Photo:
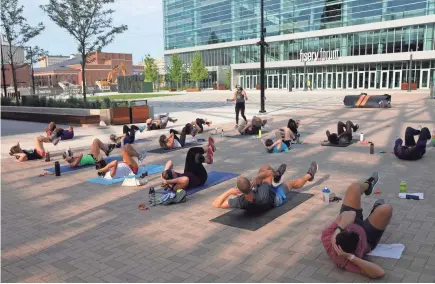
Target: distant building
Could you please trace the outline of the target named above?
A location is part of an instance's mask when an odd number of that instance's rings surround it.
[[[52,65],[57,64],[72,58],[76,56],[62,56],[60,55],[56,56],[50,55],[46,55],[48,56],[43,56],[38,58],[38,67],[43,68],[43,67],[47,67]]]
[[[138,62],[137,64],[133,65],[133,75],[139,75],[144,73],[144,62],[142,61]]]
[[[22,47],[18,47],[12,46],[12,53],[14,53],[13,59],[15,66],[23,66],[16,69],[17,83],[18,88],[26,87],[30,86],[30,65],[23,65],[25,62],[25,49]],[[3,82],[2,76],[0,76],[1,86],[2,88],[4,84],[8,87],[13,87],[12,67],[10,64],[10,60],[9,56],[10,52],[10,47],[4,36],[0,36],[1,52],[2,57],[4,65],[5,73],[5,82]]]
[[[125,75],[132,75],[133,73],[132,54],[116,53],[96,52],[88,57],[88,61],[85,72],[86,80],[86,85],[91,86],[96,84],[96,81],[107,79],[108,74],[116,67],[121,64],[124,64],[125,68]],[[76,85],[82,85],[81,56],[76,56],[65,61],[42,68],[37,68],[34,70],[35,76],[35,81],[38,86],[55,86],[60,82],[67,82]],[[122,73],[117,72],[114,76],[114,79]]]

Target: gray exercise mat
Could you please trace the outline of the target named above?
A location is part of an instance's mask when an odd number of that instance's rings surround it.
[[[315,195],[314,194],[293,192],[289,192],[286,199],[285,203],[278,207],[276,207],[264,212],[250,212],[240,209],[234,209],[226,213],[211,220],[210,221],[229,226],[252,231],[255,231],[282,215],[288,212],[299,205],[303,203]]]
[[[345,143],[335,144],[328,142],[330,141],[325,141],[320,144],[323,146],[340,147],[348,147],[350,145],[354,144],[360,140],[353,139],[350,143]]]
[[[187,149],[192,147],[201,146],[202,146],[202,143],[197,142],[193,142],[188,144],[187,145],[186,143],[184,147],[171,149],[167,149],[159,148],[147,151],[147,153],[150,153],[163,154],[175,151],[182,149]]]

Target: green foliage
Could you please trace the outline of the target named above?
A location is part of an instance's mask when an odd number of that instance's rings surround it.
[[[94,101],[86,102],[82,99],[79,99],[74,97],[70,97],[65,100],[56,100],[52,98],[48,98],[48,99],[44,96],[27,96],[23,98],[21,105],[31,107],[42,107],[65,108],[74,108],[97,109],[106,109],[111,107],[112,103],[110,99],[106,98],[102,102],[98,99]],[[7,98],[2,97],[1,103],[5,106],[8,105],[16,105]]]
[[[4,106],[9,106],[14,105],[11,100],[12,99],[2,96],[1,99],[1,105]]]
[[[190,70],[190,79],[197,82],[197,88],[200,80],[201,81],[207,79],[208,75],[208,71],[206,67],[204,65],[200,52],[196,52],[194,57],[192,63]]]
[[[231,89],[231,68],[229,68],[226,72],[226,79],[225,84],[227,89]]]
[[[145,78],[145,82],[150,82],[154,83],[158,80],[159,74],[158,67],[155,62],[155,59],[153,58],[148,54],[145,58],[144,63]]]
[[[173,54],[172,57],[172,65],[169,70],[168,73],[169,80],[170,80],[177,83],[177,87],[178,87],[178,83],[181,81],[182,75],[182,74],[184,71],[183,63],[179,55],[177,54]]]
[[[114,26],[114,21],[112,15],[115,11],[109,7],[116,1],[114,0],[49,0],[48,4],[39,6],[47,15],[50,19],[60,27],[66,30],[76,40],[78,47],[78,51],[81,55],[82,60],[81,65],[82,77],[83,85],[86,86],[85,75],[85,68],[89,55],[97,51],[101,51],[105,47],[114,41],[115,36],[122,33],[128,29],[127,25]],[[83,88],[83,97],[86,102],[86,88]]]

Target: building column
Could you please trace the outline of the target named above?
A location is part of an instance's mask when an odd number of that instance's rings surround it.
[[[193,13],[193,29],[194,27],[193,40],[194,46],[200,45],[198,42],[198,33],[197,28],[198,30],[199,14],[198,9],[200,5],[199,1],[197,0],[193,0],[194,4],[192,5],[194,6]]]
[[[344,56],[348,56],[348,45],[347,34],[342,34],[340,37],[340,52],[339,56],[341,57]],[[348,5],[347,1],[342,1],[344,2],[342,5],[342,21],[343,23],[347,23],[348,19]]]
[[[382,5],[383,3],[382,8],[382,21],[385,21],[390,20],[386,18],[387,13],[388,1],[389,0],[383,0]]]
[[[423,50],[432,50],[433,48],[433,39],[435,35],[434,30],[434,24],[426,24],[427,27],[424,34],[424,45]],[[435,7],[435,4],[428,4],[430,5],[434,5]],[[431,40],[426,40],[429,38],[431,38]]]

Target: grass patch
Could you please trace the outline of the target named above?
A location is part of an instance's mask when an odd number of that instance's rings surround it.
[[[160,97],[173,96],[177,94],[121,94],[117,95],[97,96],[88,96],[87,99],[90,100],[100,100],[100,101],[106,98],[108,98],[111,100],[123,100],[142,99],[146,99],[158,97]]]

